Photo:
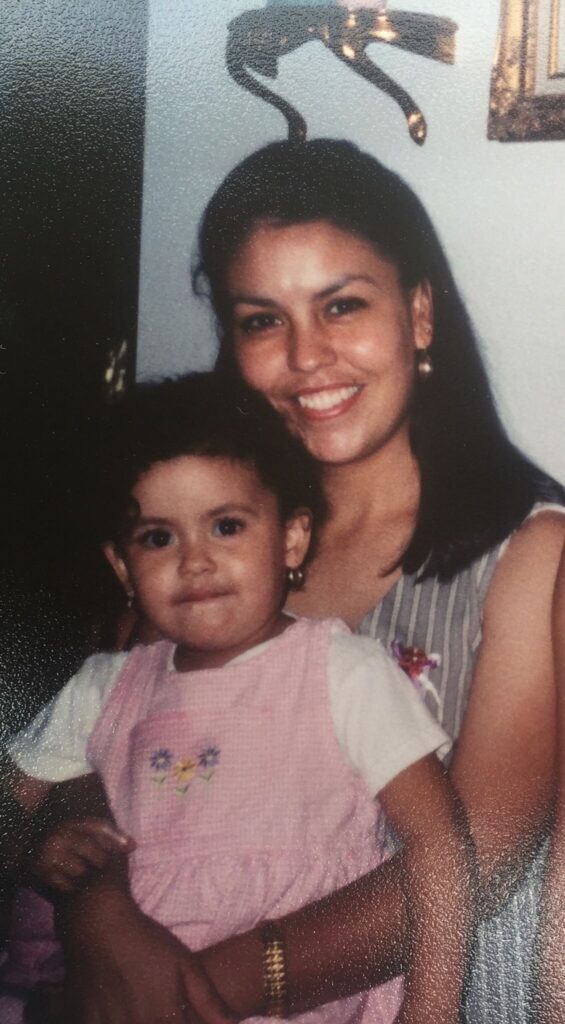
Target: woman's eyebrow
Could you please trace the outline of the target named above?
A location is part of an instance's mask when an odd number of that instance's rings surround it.
[[[323,299],[327,297],[351,283],[361,281],[376,286],[377,282],[374,278],[368,275],[360,274],[349,274],[344,276],[315,294],[315,299]]]
[[[322,300],[351,283],[362,281],[374,286],[378,286],[378,282],[370,275],[358,274],[348,274],[334,281],[313,295],[314,300]],[[268,308],[276,305],[276,301],[263,296],[238,294],[231,297],[230,303],[233,308],[238,304],[242,304],[251,305]]]
[[[264,307],[270,307],[276,304],[272,299],[259,296],[241,294],[230,297],[230,305],[233,307],[239,304],[254,305]]]

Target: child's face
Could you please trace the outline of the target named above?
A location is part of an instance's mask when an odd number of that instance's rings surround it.
[[[280,610],[284,598],[286,567],[299,567],[308,549],[310,525],[308,512],[300,511],[284,524],[281,520],[276,497],[265,488],[251,466],[219,457],[183,456],[153,465],[137,482],[131,494],[139,506],[139,518],[119,552],[113,544],[104,549],[123,585],[134,592],[138,606],[163,635],[177,643],[176,667],[211,667],[221,665],[242,652],[280,632],[285,622]]]

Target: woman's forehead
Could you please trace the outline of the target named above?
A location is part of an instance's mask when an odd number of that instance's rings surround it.
[[[332,290],[353,280],[366,279],[370,283],[396,274],[396,265],[379,251],[375,245],[357,234],[326,221],[310,221],[293,224],[258,223],[240,248],[228,268],[227,285],[233,301],[252,298],[256,300],[262,298],[260,291],[272,284],[317,291]]]

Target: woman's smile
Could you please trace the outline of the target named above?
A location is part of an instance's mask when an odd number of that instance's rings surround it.
[[[374,453],[402,432],[408,444],[409,411],[415,377],[415,351],[429,345],[431,325],[431,296],[426,282],[409,291],[401,286],[397,269],[366,241],[327,222],[319,221],[282,226],[261,222],[243,244],[229,268],[227,284],[232,306],[232,330],[237,360],[244,378],[271,401],[316,458],[323,462],[342,464]]]
[[[340,415],[348,410],[354,403],[361,390],[360,385],[350,385],[348,386],[330,386],[318,389],[313,388],[301,390],[296,396],[296,400],[307,418],[314,420],[323,419]]]

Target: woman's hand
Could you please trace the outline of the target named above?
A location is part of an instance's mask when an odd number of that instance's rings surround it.
[[[167,930],[142,913],[130,897],[116,890],[101,892],[95,885],[87,892],[73,896],[64,909],[64,941],[67,966],[62,1023],[67,1024],[163,1024],[167,1022],[189,1022],[193,1024],[231,1024],[235,1017],[229,1015],[195,956]]]

